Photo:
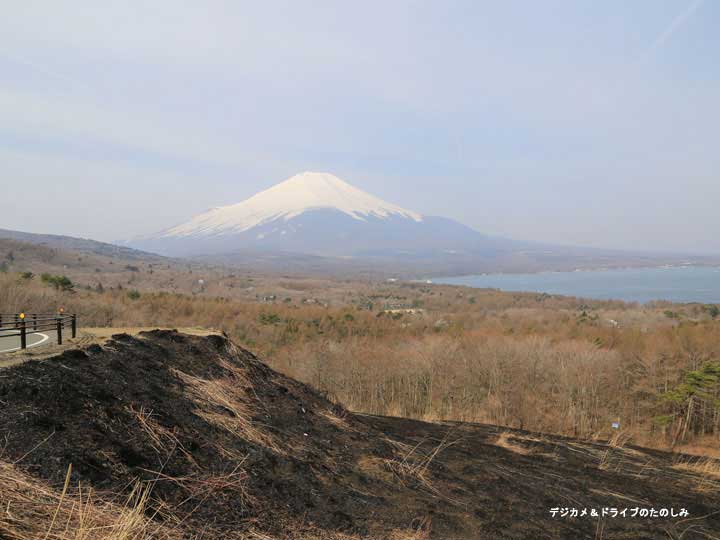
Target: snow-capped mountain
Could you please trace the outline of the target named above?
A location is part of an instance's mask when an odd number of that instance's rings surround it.
[[[157,233],[133,240],[129,244],[134,247],[163,254],[180,256],[228,253],[242,249],[267,250],[324,255],[348,255],[466,249],[483,245],[487,250],[493,242],[476,231],[449,219],[425,216],[380,199],[357,188],[329,173],[305,172],[294,176],[240,203],[214,208],[198,215],[186,222]]]
[[[212,209],[196,216],[189,221],[165,231],[163,237],[210,236],[221,234],[237,234],[276,220],[288,222],[306,212],[321,209],[335,210],[362,222],[370,218],[387,218],[393,215],[422,222],[422,216],[380,199],[362,191],[333,175],[326,173],[305,172],[294,176],[240,203]]]

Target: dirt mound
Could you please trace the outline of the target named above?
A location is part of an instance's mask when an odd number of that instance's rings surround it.
[[[0,465],[27,476],[24,487],[42,481],[57,493],[67,486],[90,485],[102,501],[137,489],[138,481],[150,491],[142,514],[156,526],[167,525],[164,538],[439,538],[594,538],[599,530],[602,538],[703,538],[720,527],[717,511],[719,484],[690,470],[677,467],[672,455],[638,449],[622,449],[483,426],[433,423],[352,415],[306,386],[274,372],[253,355],[220,336],[201,337],[157,330],[132,337],[121,333],[105,344],[69,351],[45,361],[33,361],[0,371],[0,432],[4,438]],[[552,507],[662,507],[688,510],[691,518],[552,518]],[[0,503],[9,510],[15,491],[4,488]],[[0,539],[11,528],[0,520]]]
[[[367,534],[373,529],[372,508],[382,508],[383,498],[364,492],[379,482],[355,469],[360,457],[392,458],[394,448],[378,439],[373,430],[308,387],[276,373],[251,354],[219,336],[195,337],[168,331],[152,331],[136,337],[118,334],[104,346],[93,345],[81,350],[73,350],[41,362],[29,362],[3,371],[0,386],[0,432],[6,434],[5,460],[19,460],[24,470],[58,485],[63,483],[67,467],[72,462],[72,484],[80,481],[108,493],[124,489],[136,479],[153,483],[152,496],[177,515],[185,515],[190,529],[209,529],[217,537],[252,527],[279,534],[293,530],[328,530]],[[390,519],[385,526],[389,530],[406,525],[405,515],[395,523]]]

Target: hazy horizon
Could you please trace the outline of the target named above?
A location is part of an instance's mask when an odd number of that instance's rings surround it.
[[[164,1],[151,4],[65,2],[61,5],[30,2],[7,7],[0,23],[0,143],[1,181],[0,228],[118,240],[167,228],[211,207],[239,202],[303,170],[327,171],[376,196],[421,214],[451,217],[489,235],[559,244],[650,251],[720,254],[719,157],[713,143],[720,118],[718,69],[720,4],[700,0],[646,1],[633,2],[456,3],[374,2],[353,5],[330,2],[210,2],[188,6]]]

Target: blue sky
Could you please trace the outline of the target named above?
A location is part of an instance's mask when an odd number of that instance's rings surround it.
[[[376,195],[422,213],[453,217],[487,233],[522,239],[608,247],[720,252],[720,153],[717,148],[720,119],[720,3],[709,0],[564,1],[222,2],[37,2],[29,0],[4,7],[0,28],[0,227],[114,240],[159,230],[213,206],[237,202],[302,170],[329,171]]]

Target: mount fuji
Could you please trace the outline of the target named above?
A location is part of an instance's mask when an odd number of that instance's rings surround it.
[[[327,256],[381,256],[438,252],[454,253],[459,250],[490,255],[498,250],[509,241],[490,238],[468,227],[450,219],[426,216],[382,200],[357,188],[329,173],[305,172],[288,179],[239,203],[215,208],[195,216],[186,222],[154,234],[134,239],[128,243],[132,247],[171,256],[193,256],[227,254],[241,250],[268,251]]]

